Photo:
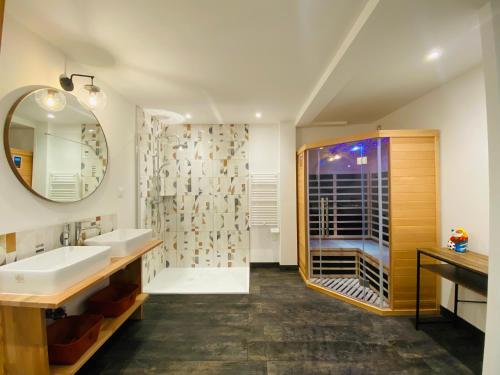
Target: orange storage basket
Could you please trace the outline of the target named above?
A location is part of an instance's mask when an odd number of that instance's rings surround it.
[[[47,337],[49,357],[49,363],[54,364],[69,365],[73,364],[97,341],[100,329],[103,319],[102,315],[83,314],[79,315],[71,316],[57,320],[52,324],[47,327]]]
[[[106,317],[116,317],[122,314],[133,305],[139,292],[139,286],[134,284],[113,283],[91,296],[88,300],[88,312],[96,314],[100,314]]]

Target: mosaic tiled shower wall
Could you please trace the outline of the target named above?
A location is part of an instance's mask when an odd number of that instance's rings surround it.
[[[82,181],[82,197],[84,198],[96,190],[103,179],[106,170],[107,162],[107,149],[105,137],[101,127],[99,124],[83,124],[81,131],[81,142],[89,147],[82,147],[81,177]]]
[[[164,267],[235,267],[248,266],[249,262],[248,155],[249,134],[247,125],[169,125],[161,118],[138,109],[139,171],[139,222],[142,227],[152,228],[156,236],[164,241],[163,247],[147,256],[144,263],[149,280]]]

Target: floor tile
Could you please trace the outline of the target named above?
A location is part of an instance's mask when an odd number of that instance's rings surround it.
[[[78,375],[115,374],[232,375],[289,374],[293,375],[356,374],[481,374],[484,335],[469,327],[460,325],[455,329],[449,324],[424,325],[420,331],[415,331],[411,317],[380,317],[309,289],[303,283],[296,271],[281,271],[276,268],[258,268],[251,271],[250,295],[152,295],[145,305],[145,319],[141,321],[129,321],[108,341],[80,371]]]

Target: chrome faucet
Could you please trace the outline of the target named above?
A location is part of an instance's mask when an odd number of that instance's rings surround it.
[[[60,240],[61,245],[65,246],[69,246],[70,244],[70,224],[64,224],[63,228],[63,232],[61,233]]]
[[[100,226],[101,225],[94,225],[87,228],[82,228],[82,223],[80,222],[76,222],[75,225],[75,241],[77,246],[81,246],[84,245],[84,242],[86,238],[86,232],[90,230],[98,230],[98,235],[102,235],[102,230]]]

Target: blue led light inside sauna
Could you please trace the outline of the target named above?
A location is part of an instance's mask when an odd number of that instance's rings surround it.
[[[360,142],[355,143],[351,142],[334,145],[328,148],[328,152],[331,154],[344,154],[363,155],[378,147],[378,141],[377,137],[372,139],[368,139]],[[388,138],[382,138],[382,142],[384,143],[388,142]]]
[[[316,159],[316,168],[322,170],[318,173],[331,173],[335,170],[340,171],[353,171],[363,167],[367,163],[371,165],[371,170],[375,166],[370,164],[373,160],[376,160],[377,150],[380,141],[383,151],[388,149],[389,138],[372,138],[359,141],[342,143],[320,148],[316,148],[311,156],[312,160]],[[387,170],[387,160],[384,156],[382,163],[383,172]],[[359,157],[368,158],[361,162],[360,163]]]

